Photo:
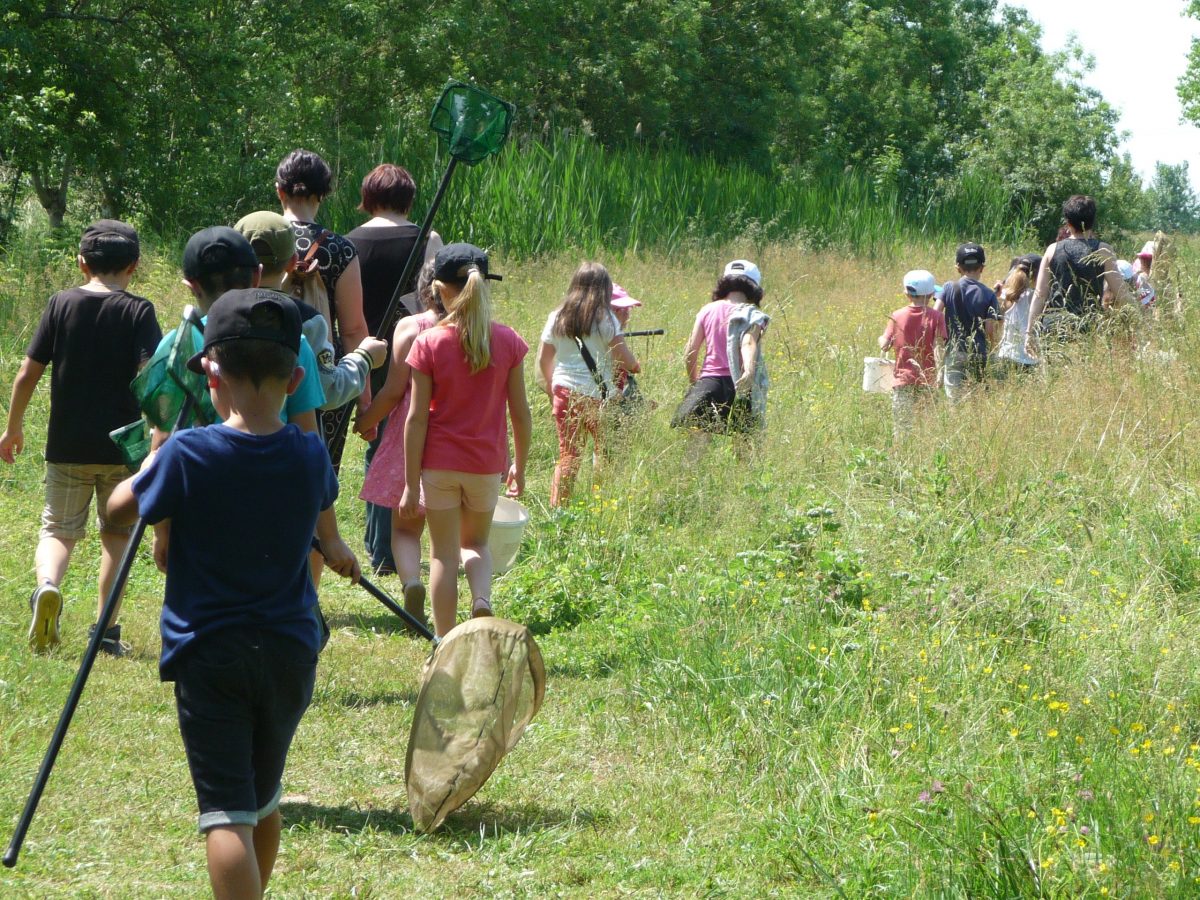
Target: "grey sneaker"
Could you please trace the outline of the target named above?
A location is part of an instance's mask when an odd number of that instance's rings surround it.
[[[128,654],[132,648],[130,644],[121,640],[121,625],[117,624],[109,627],[105,632],[100,645],[100,652],[119,658]],[[94,623],[89,630],[89,641],[94,634],[96,626]]]
[[[30,607],[32,615],[28,636],[30,647],[36,652],[46,652],[60,643],[59,622],[63,601],[61,592],[57,586],[47,582],[34,590],[30,598]]]

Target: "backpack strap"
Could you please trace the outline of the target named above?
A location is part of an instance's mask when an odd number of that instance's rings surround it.
[[[583,340],[578,337],[573,337],[576,343],[582,357],[599,389],[602,400],[607,400],[608,394],[608,387],[606,382],[601,374],[593,357]]]

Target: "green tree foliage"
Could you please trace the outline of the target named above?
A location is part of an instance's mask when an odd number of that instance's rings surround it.
[[[1187,161],[1176,165],[1158,163],[1153,181],[1148,192],[1148,227],[1157,230],[1193,233],[1200,231],[1200,203],[1191,185]]]
[[[981,192],[1008,191],[1014,216],[1033,227],[1049,228],[1064,196],[1081,190],[1126,203],[1135,187],[1116,156],[1115,114],[1082,80],[1087,64],[1083,54],[1045,55],[1037,28],[1024,13],[997,7],[996,0],[682,0],[415,0],[220,0],[188,5],[165,0],[8,0],[0,19],[0,165],[24,172],[54,223],[62,220],[69,191],[89,209],[132,215],[159,231],[190,228],[245,208],[272,204],[272,173],[278,158],[296,146],[311,147],[332,161],[375,159],[409,133],[423,135],[429,105],[448,75],[471,79],[518,104],[518,141],[540,141],[568,130],[610,146],[634,143],[737,162],[792,183],[825,184],[851,170],[887,200],[968,204]],[[362,176],[358,170],[337,173],[349,184]]]

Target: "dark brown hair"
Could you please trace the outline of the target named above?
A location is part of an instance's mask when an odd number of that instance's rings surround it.
[[[759,305],[763,296],[763,290],[754,280],[743,274],[728,274],[720,278],[712,294],[712,301],[724,299],[734,292],[740,292],[744,294],[749,302],[755,305]]]
[[[611,314],[612,280],[606,268],[598,262],[583,262],[573,275],[565,298],[558,311],[553,332],[564,337],[583,339],[599,326],[603,316]]]
[[[393,211],[406,215],[411,209],[416,190],[416,185],[410,173],[403,167],[388,163],[382,163],[364,177],[361,187],[361,202],[358,208],[363,211],[374,214],[382,210]]]
[[[332,172],[328,164],[315,152],[302,149],[297,149],[288,154],[278,165],[276,175],[276,183],[288,196],[299,197],[315,197],[321,200],[330,193],[332,182]]]

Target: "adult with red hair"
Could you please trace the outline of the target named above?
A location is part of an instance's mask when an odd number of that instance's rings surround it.
[[[360,209],[372,217],[346,235],[357,249],[362,281],[363,307],[368,333],[390,340],[390,334],[381,334],[384,316],[409,256],[416,244],[420,228],[408,219],[416,193],[416,185],[410,173],[404,167],[384,162],[370,171],[362,180]],[[372,567],[381,572],[396,571],[391,551],[391,509],[367,503],[365,543]],[[402,298],[401,318],[420,311],[415,295],[415,270]],[[431,232],[425,245],[424,260],[431,260],[444,243],[437,232]],[[388,423],[385,419],[367,448],[366,463],[368,468]],[[381,388],[386,378],[387,365],[372,372],[372,392]],[[395,425],[403,428],[403,420]]]

